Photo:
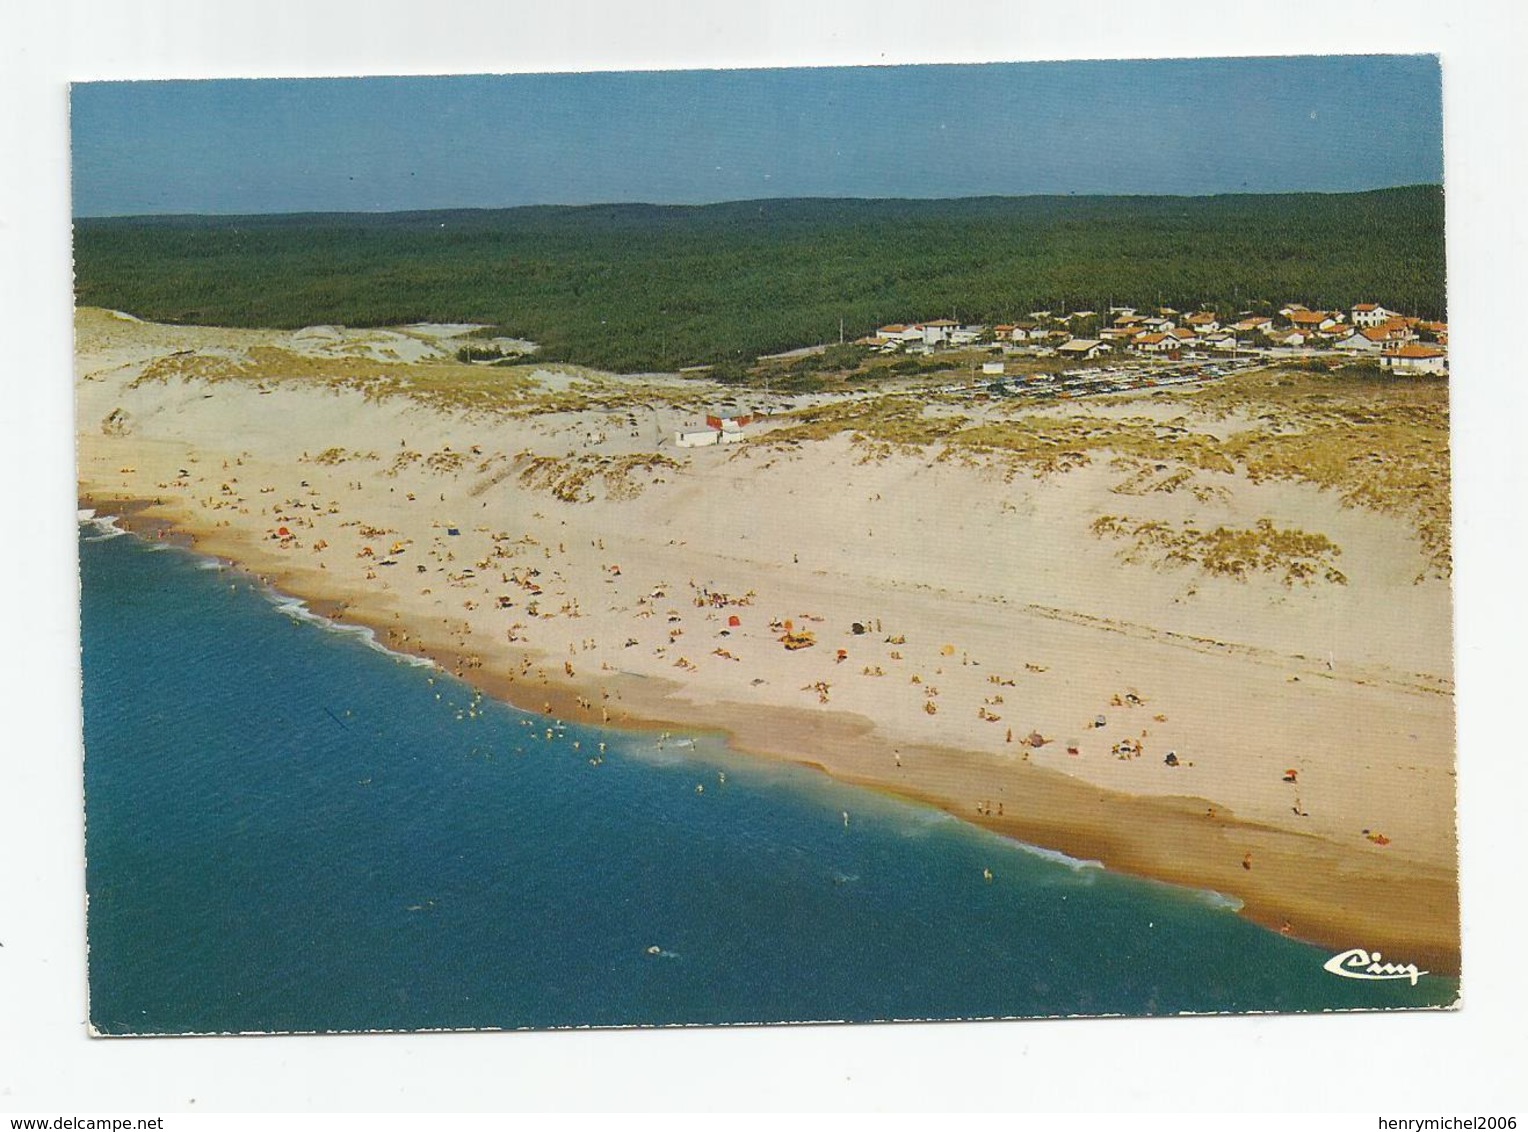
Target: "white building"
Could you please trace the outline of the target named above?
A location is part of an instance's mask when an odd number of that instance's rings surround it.
[[[921,324],[922,339],[925,345],[933,346],[942,344],[948,341],[954,331],[958,329],[958,324],[951,320],[940,319]]]
[[[1350,317],[1353,324],[1360,328],[1364,328],[1377,326],[1392,318],[1399,317],[1400,312],[1391,311],[1377,304],[1369,303],[1355,305],[1351,310]]]
[[[1073,338],[1056,349],[1058,354],[1065,357],[1091,360],[1109,352],[1111,348],[1110,344],[1101,340],[1083,339]]]
[[[1381,367],[1397,374],[1423,374],[1444,375],[1448,373],[1447,352],[1440,347],[1417,343],[1407,343],[1402,345],[1385,349],[1380,356]]]
[[[1333,345],[1337,349],[1345,352],[1369,354],[1378,354],[1382,350],[1385,339],[1384,333],[1372,327],[1356,330],[1350,334],[1337,340]]]
[[[1139,351],[1149,353],[1168,353],[1181,348],[1181,343],[1170,335],[1163,333],[1150,333],[1138,336],[1132,344]]]

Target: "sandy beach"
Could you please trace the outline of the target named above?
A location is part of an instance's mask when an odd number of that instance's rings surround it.
[[[923,800],[965,820],[1127,873],[1213,890],[1238,901],[1256,922],[1336,950],[1359,946],[1449,974],[1459,970],[1451,585],[1414,514],[1349,498],[1308,479],[1248,474],[1259,454],[1220,465],[1202,454],[1262,426],[1246,408],[1155,391],[1030,408],[931,405],[969,429],[1023,427],[1032,448],[885,441],[849,429],[808,437],[788,412],[750,426],[741,445],[676,449],[672,431],[739,393],[700,381],[626,379],[563,367],[472,367],[452,361],[461,327],[256,331],[162,326],[90,308],[76,315],[79,504],[156,536],[167,529],[346,623],[369,625],[389,648],[421,655],[516,706],[566,719],[683,733],[722,731],[743,751],[815,765],[834,778]],[[1205,547],[1222,532],[1273,532],[1231,571]]]

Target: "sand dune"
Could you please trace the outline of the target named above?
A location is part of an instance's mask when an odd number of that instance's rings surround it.
[[[285,589],[530,709],[616,725],[725,729],[744,750],[816,764],[843,779],[922,798],[969,820],[1118,868],[1235,895],[1258,921],[1334,947],[1366,946],[1456,971],[1458,948],[1450,592],[1405,515],[1351,506],[1315,485],[1105,451],[1049,475],[931,445],[867,446],[847,434],[777,445],[787,419],[752,427],[745,445],[683,451],[655,441],[725,391],[689,381],[658,386],[560,370],[498,370],[513,396],[447,399],[449,355],[423,333],[232,331],[152,325],[83,310],[77,319],[80,500],[102,511],[129,507],[138,526],[168,525]],[[1275,570],[1218,576],[1185,556],[1183,531],[1256,530],[1308,533],[1315,579],[1288,581]],[[1044,410],[1056,422],[1170,421],[1186,412],[1179,401],[1146,395]],[[1094,528],[1109,516],[1179,539],[1179,558]],[[1191,426],[1214,442],[1248,423],[1204,413]],[[812,647],[787,650],[785,633],[812,633]]]

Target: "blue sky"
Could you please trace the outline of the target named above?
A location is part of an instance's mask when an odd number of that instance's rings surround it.
[[[394,210],[632,201],[687,203],[788,196],[941,197],[1051,193],[1205,194],[1228,192],[1343,191],[1443,181],[1441,76],[1434,56],[1352,56],[1257,59],[1116,61],[898,67],[339,79],[76,83],[71,94],[74,215]]]

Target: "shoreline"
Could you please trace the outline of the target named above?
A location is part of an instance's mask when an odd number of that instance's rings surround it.
[[[907,798],[1026,844],[1100,862],[1116,872],[1223,894],[1251,921],[1336,951],[1359,947],[1442,971],[1458,971],[1460,943],[1451,584],[1435,558],[1447,503],[1399,496],[1371,464],[1387,452],[1417,476],[1440,471],[1415,455],[1446,444],[1446,389],[1379,386],[1346,393],[1300,373],[1251,375],[1214,386],[1030,406],[895,392],[851,406],[853,429],[819,428],[822,408],[751,425],[746,443],[688,450],[667,439],[734,389],[524,370],[482,389],[483,372],[447,360],[377,362],[370,378],[352,368],[379,348],[368,331],[329,335],[160,326],[84,309],[76,313],[77,486],[82,506],[124,513],[130,526],[229,563],[340,626],[366,627],[379,648],[429,661],[523,711],[632,730],[715,731],[737,752],[811,766],[836,780]],[[1321,475],[1301,472],[1308,453],[1325,461]]]
[[[1003,793],[1000,817],[955,799],[953,766],[980,761],[973,752],[931,743],[901,743],[894,774],[868,774],[863,765],[886,758],[872,721],[850,712],[719,702],[704,705],[676,702],[679,681],[618,670],[536,683],[484,667],[451,643],[391,640],[388,618],[352,594],[318,592],[294,571],[262,570],[234,553],[246,539],[228,529],[202,529],[166,502],[122,495],[100,497],[81,491],[78,507],[118,518],[118,526],[142,540],[161,540],[224,563],[277,593],[303,602],[317,618],[370,629],[379,647],[399,656],[420,658],[519,711],[629,732],[684,731],[715,735],[740,754],[808,767],[842,783],[909,800],[1041,851],[1054,852],[1137,879],[1195,890],[1237,903],[1236,913],[1266,929],[1333,951],[1359,946],[1406,958],[1443,977],[1461,975],[1456,877],[1410,860],[1371,858],[1359,869],[1341,847],[1255,820],[1195,796],[1132,794],[1111,790],[1030,762],[1017,767],[1024,792]],[[1427,909],[1430,914],[1398,927],[1386,915],[1400,906]],[[522,668],[546,659],[546,653],[521,645]],[[1331,883],[1309,884],[1312,871],[1329,878]]]

